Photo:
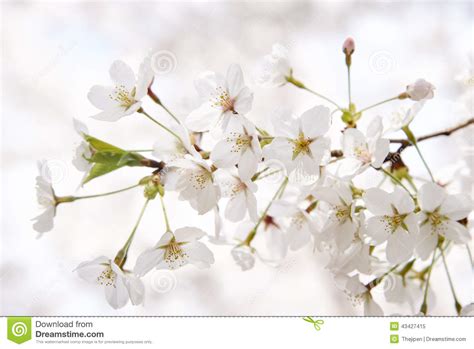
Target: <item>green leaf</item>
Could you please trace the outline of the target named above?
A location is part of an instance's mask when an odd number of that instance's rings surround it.
[[[98,151],[102,151],[121,152],[125,152],[125,151],[115,146],[110,144],[91,136],[87,135],[86,134],[85,139],[92,147]]]
[[[93,154],[88,160],[94,164],[83,182],[85,184],[93,179],[104,175],[125,166],[143,166],[141,161],[146,158],[137,153],[129,152],[91,136],[85,136],[86,140],[94,150]]]

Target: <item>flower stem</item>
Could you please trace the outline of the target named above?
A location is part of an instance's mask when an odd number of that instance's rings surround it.
[[[382,172],[388,176],[398,184],[414,199],[414,197],[413,195],[408,189],[399,179],[394,176],[388,171],[381,167],[378,169],[382,171]]]
[[[154,92],[153,92],[150,87],[148,90],[148,94],[149,96],[153,101],[164,109],[178,124],[181,124],[180,120],[165,106]]]
[[[152,149],[138,149],[136,150],[125,150],[128,152],[136,152],[134,153],[143,152],[151,152],[154,150]]]
[[[150,200],[148,199],[147,199],[140,213],[137,221],[129,237],[122,248],[117,254],[114,260],[117,265],[121,268],[125,264],[126,258],[127,260],[128,251],[135,235],[137,229],[140,223],[144,213]]]
[[[335,102],[329,98],[314,91],[305,86],[303,83],[291,76],[290,77],[286,77],[286,80],[290,83],[299,88],[303,89],[320,98],[323,99],[337,107],[339,109],[341,109],[341,107]]]
[[[465,245],[467,250],[468,256],[471,266],[472,268],[474,265],[472,255],[470,249],[469,244],[467,244]]]
[[[352,103],[351,94],[351,78],[350,69],[350,65],[347,65],[348,84],[348,90],[349,106],[349,110]]]
[[[429,284],[432,270],[436,260],[436,252],[437,250],[436,249],[433,253],[431,264],[430,264],[428,273],[425,287],[423,299],[423,302],[419,311],[426,315],[427,313],[427,299]]]
[[[138,111],[138,112],[143,114],[144,115],[153,122],[157,124],[176,138],[182,143],[182,141],[180,137],[174,132],[163,124],[152,117],[142,108],[141,107]]]
[[[166,232],[171,232],[170,225],[169,226],[169,221],[165,205],[163,198],[161,195],[159,195],[164,217],[166,228]]]
[[[460,303],[459,302],[455,292],[454,286],[449,272],[445,255],[442,247],[440,245],[439,249],[442,257],[443,263],[447,276],[450,287],[454,300],[455,304],[455,308],[457,312],[458,316],[459,315],[462,308]]]
[[[369,106],[364,108],[359,111],[359,113],[361,113],[378,106],[389,102],[395,100],[399,99],[398,96],[396,96],[382,101]]]
[[[58,203],[65,202],[70,202],[79,200],[84,199],[94,198],[107,196],[123,192],[137,187],[141,185],[140,184],[137,184],[121,189],[109,192],[102,193],[98,194],[82,196],[59,197],[58,196],[57,200]]]
[[[275,193],[271,200],[266,207],[256,224],[245,240],[245,244],[249,245],[255,236],[258,228],[266,216],[270,208],[274,201],[282,195],[288,183],[288,177],[285,177],[284,181],[282,183],[278,189]]]
[[[413,144],[423,163],[429,174],[432,181],[435,182],[434,176],[433,175],[428,165],[419,148],[417,143],[416,142]]]

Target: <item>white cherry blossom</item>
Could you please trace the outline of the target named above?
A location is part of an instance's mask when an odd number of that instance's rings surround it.
[[[176,189],[180,195],[180,199],[189,201],[190,205],[201,215],[210,211],[215,207],[220,196],[220,192],[218,187],[214,180],[213,172],[210,166],[203,160],[186,156],[185,158],[175,160],[170,166],[171,168],[175,167],[178,171],[178,178],[176,184]]]
[[[406,108],[402,107],[397,111],[393,112],[389,118],[385,119],[385,133],[393,132],[394,131],[398,131],[407,126],[412,122],[414,118],[420,111],[424,105],[424,101],[414,103],[410,108]]]
[[[358,305],[363,304],[364,316],[383,316],[384,314],[382,309],[378,303],[376,303],[371,294],[371,290],[368,289],[365,285],[360,282],[358,274],[350,277],[345,275],[337,274],[336,273],[335,278],[336,284],[350,299],[354,305]]]
[[[54,218],[56,214],[56,209],[57,203],[55,193],[48,176],[49,170],[46,159],[38,162],[37,166],[40,174],[36,178],[36,188],[37,200],[43,212],[32,220],[36,221],[33,225],[34,230],[40,233],[40,234],[51,231],[54,225]]]
[[[330,187],[324,187],[315,189],[313,193],[314,198],[324,202],[328,207],[327,220],[322,229],[322,240],[334,240],[337,247],[340,252],[345,251],[350,245],[359,226],[358,220],[355,214],[355,204],[353,200],[351,188],[344,182],[337,181]]]
[[[284,200],[275,200],[273,203],[268,212],[270,216],[279,217],[279,221],[281,220],[284,227],[281,228],[285,233],[287,244],[291,250],[298,250],[311,241],[311,237],[317,233],[317,227],[311,216],[303,209],[294,204]]]
[[[174,125],[169,127],[180,139],[168,132],[161,130],[160,135],[153,145],[153,155],[159,159],[168,163],[172,163],[174,160],[183,158],[188,154],[193,157],[202,158],[191,143],[190,135],[187,129],[181,125]]]
[[[272,47],[272,52],[264,57],[257,76],[256,81],[258,84],[267,87],[274,87],[284,85],[287,81],[287,77],[290,77],[292,74],[290,65],[288,57],[288,52],[287,48],[282,45],[276,42]]]
[[[83,139],[82,139],[81,143],[77,146],[74,158],[73,158],[72,162],[78,171],[83,172],[87,174],[91,168],[93,164],[86,159],[90,158],[92,156],[92,152],[88,143]],[[75,131],[83,138],[90,133],[86,125],[82,122],[74,118],[73,120],[74,126]]]
[[[217,183],[220,185],[222,197],[229,198],[227,205],[224,212],[225,218],[233,222],[240,222],[245,216],[247,212],[250,219],[254,222],[258,220],[257,211],[257,200],[254,193],[257,191],[257,185],[250,180],[244,181],[236,175],[235,171],[230,172],[223,170],[217,170],[214,175]]]
[[[154,268],[159,269],[176,269],[188,264],[191,264],[199,268],[209,268],[214,262],[214,257],[212,253],[206,245],[198,240],[205,236],[205,232],[200,229],[192,227],[182,227],[173,232],[166,232],[154,247],[143,252],[138,258],[134,269],[134,273],[141,277]]]
[[[330,151],[330,140],[324,136],[330,128],[330,117],[329,108],[322,106],[316,106],[306,111],[297,119],[288,116],[281,120],[276,120],[276,132],[279,136],[275,137],[272,142],[263,149],[263,155],[266,160],[274,159],[280,161],[285,167],[291,182],[297,181],[302,177],[318,177],[320,173],[319,166],[329,159]]]
[[[383,128],[382,122],[380,117],[376,117],[370,124],[365,135],[357,129],[353,128],[349,128],[344,131],[342,138],[342,147],[344,158],[339,163],[339,174],[343,176],[352,176],[361,173],[370,166],[378,168],[382,165],[389,151],[389,140],[382,138]]]
[[[238,165],[238,172],[241,179],[245,181],[250,180],[257,170],[258,164],[262,158],[262,153],[258,137],[256,133],[254,125],[245,120],[232,119],[229,123],[226,131],[221,141],[217,143],[211,153],[210,158],[216,167],[221,168],[229,168]]]
[[[130,300],[133,305],[138,305],[142,303],[144,298],[145,289],[141,280],[130,272],[122,270],[115,262],[104,256],[101,256],[91,261],[82,262],[75,270],[81,278],[86,281],[100,285],[104,287],[105,296],[109,305],[115,309],[123,308]]]
[[[435,87],[430,83],[423,79],[419,79],[414,82],[414,83],[407,86],[407,88],[406,92],[409,98],[415,101],[419,101],[424,100],[431,99],[434,97],[434,93]]]
[[[374,243],[378,245],[387,241],[386,252],[387,260],[392,264],[396,264],[408,261],[412,257],[415,246],[415,240],[419,231],[416,216],[414,212],[415,206],[413,200],[407,192],[396,186],[393,192],[389,193],[377,188],[371,188],[365,191],[363,195],[363,199],[367,208],[374,216],[367,220],[367,235],[371,237]]]
[[[141,106],[141,99],[147,95],[147,91],[153,80],[153,73],[150,62],[150,57],[146,57],[140,66],[137,78],[132,70],[125,62],[118,60],[113,63],[109,71],[113,86],[101,86],[97,85],[93,86],[88,94],[88,99],[94,106],[102,111],[92,117],[98,120],[107,121],[116,121],[125,116],[135,113]]]
[[[195,86],[203,102],[202,105],[190,113],[186,120],[186,124],[190,130],[197,132],[207,131],[218,126],[223,130],[225,130],[230,119],[234,118],[238,118],[250,111],[253,99],[253,95],[249,88],[245,86],[243,74],[239,65],[233,64],[228,69],[226,77],[214,72],[205,72],[201,74],[195,82]]]
[[[418,193],[418,203],[421,210],[417,215],[418,220],[420,224],[420,233],[417,240],[416,247],[417,254],[423,259],[428,258],[437,245],[439,235],[455,243],[464,244],[470,241],[470,235],[466,227],[456,221],[466,218],[472,210],[472,202],[463,195],[450,195],[446,193],[445,189],[434,183],[425,183],[420,189]]]

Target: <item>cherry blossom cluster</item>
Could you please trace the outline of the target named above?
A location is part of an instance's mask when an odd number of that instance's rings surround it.
[[[317,100],[311,108],[295,114],[282,107],[268,117],[271,130],[256,124],[251,114],[254,96],[239,65],[230,65],[226,73],[204,72],[194,82],[201,104],[184,117],[178,117],[167,108],[153,90],[154,77],[150,55],[145,58],[137,74],[123,61],[115,61],[110,68],[111,86],[92,86],[87,98],[101,112],[91,117],[105,122],[117,122],[126,117],[147,117],[162,134],[158,139],[150,141],[150,150],[126,150],[93,136],[83,122],[73,120],[80,140],[73,161],[74,166],[84,174],[81,186],[123,167],[139,166],[149,170],[147,176],[134,180],[133,185],[111,192],[81,196],[57,196],[48,177],[47,160],[39,163],[40,174],[37,178],[38,202],[45,210],[35,219],[34,228],[41,235],[52,230],[57,209],[60,204],[120,193],[138,187],[143,191],[144,205],[128,239],[117,253],[81,263],[76,270],[81,278],[103,286],[108,303],[114,308],[144,303],[145,289],[142,278],[154,269],[178,269],[190,264],[198,268],[209,268],[215,262],[209,244],[227,244],[236,263],[246,272],[259,262],[277,266],[290,254],[309,246],[315,254],[324,254],[327,259],[326,269],[333,275],[336,285],[356,304],[363,304],[364,315],[384,315],[383,310],[373,297],[373,292],[389,281],[391,286],[383,290],[386,302],[411,304],[412,314],[428,314],[432,304],[430,277],[436,263],[443,263],[447,272],[456,313],[463,314],[472,311],[472,305],[459,303],[450,275],[446,256],[453,245],[466,245],[470,264],[472,260],[468,245],[471,239],[468,217],[472,211],[472,192],[461,193],[435,177],[418,146],[425,139],[449,135],[473,124],[472,114],[464,124],[433,134],[415,137],[409,125],[434,95],[435,87],[423,79],[416,80],[390,98],[358,110],[351,96],[350,76],[355,48],[354,39],[348,38],[342,48],[348,75],[348,101],[345,106],[309,88],[294,76],[287,49],[278,43],[262,60],[256,85],[263,87],[293,86],[308,93]],[[165,220],[156,244],[143,251],[135,261],[128,260],[128,252],[135,238],[139,238],[139,223],[150,201],[159,198]],[[212,214],[215,218],[215,232],[206,232],[199,228],[179,224],[171,207],[165,205],[169,193],[175,193],[200,215]],[[426,178],[414,178],[402,158],[403,151],[410,147],[417,150],[421,165],[426,169]],[[386,116],[374,116],[367,112],[380,105],[399,100],[407,106]],[[148,97],[166,112],[167,118],[152,117],[141,102]],[[462,167],[458,174],[472,180],[472,165]],[[370,186],[359,184],[362,176],[372,178]],[[360,118],[369,118],[368,127],[359,127]],[[404,138],[389,138],[396,131],[403,131]],[[470,147],[462,147],[468,159],[474,152]]]

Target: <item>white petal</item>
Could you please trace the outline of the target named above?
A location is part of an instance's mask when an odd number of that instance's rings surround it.
[[[367,189],[363,195],[363,199],[365,203],[368,210],[375,215],[380,216],[387,215],[391,215],[393,212],[390,203],[390,195],[386,192],[380,189],[376,188]]]
[[[350,245],[352,241],[354,238],[354,234],[357,229],[357,224],[349,220],[346,220],[342,225],[338,225],[337,229],[336,230],[336,234],[335,239],[337,247],[342,251],[346,250]]]
[[[140,277],[146,274],[160,263],[163,259],[164,254],[165,250],[161,248],[152,248],[145,251],[138,256],[133,272]]]
[[[229,66],[226,77],[228,90],[229,93],[231,98],[235,97],[240,91],[244,86],[244,81],[243,74],[242,70],[240,66],[236,64],[233,64]]]
[[[125,116],[129,115],[128,110],[127,111],[122,107],[118,105],[117,105],[112,109],[106,110],[102,112],[92,116],[90,116],[94,119],[103,121],[107,121],[111,122],[116,121]],[[139,108],[141,102],[137,102],[133,107],[133,109],[137,110],[136,106],[138,105]]]
[[[226,207],[225,212],[225,217],[233,222],[237,222],[241,221],[244,217],[247,210],[246,206],[247,202],[245,192],[241,192],[229,200]]]
[[[373,152],[373,160],[372,164],[375,168],[379,168],[383,163],[385,159],[389,152],[389,147],[390,143],[388,139],[378,139],[375,146],[375,152]]]
[[[250,180],[255,173],[256,173],[259,159],[257,159],[255,155],[251,149],[246,149],[241,155],[240,159],[238,163],[238,167],[239,177],[244,181]]]
[[[189,129],[196,132],[203,132],[209,130],[213,124],[217,121],[221,114],[221,111],[216,108],[212,107],[207,101],[198,108],[191,112],[185,121],[186,124]]]
[[[135,86],[136,83],[134,71],[123,61],[118,60],[114,62],[110,68],[109,73],[111,78],[115,83],[117,85],[123,85],[127,91],[131,91]]]
[[[426,183],[418,190],[418,199],[420,207],[423,211],[432,212],[441,205],[446,196],[445,190],[441,187],[434,183]]]
[[[109,285],[104,287],[105,291],[105,295],[108,302],[114,309],[118,309],[124,307],[127,303],[129,298],[129,294],[127,289],[122,278],[118,276],[115,281],[114,285]]]
[[[365,137],[362,132],[358,130],[353,128],[349,128],[344,131],[342,139],[342,149],[345,156],[357,157],[357,153],[359,149],[367,150],[367,142]]]
[[[446,238],[456,243],[463,244],[469,243],[471,241],[471,237],[468,230],[464,226],[457,222],[453,221],[449,221],[445,222],[445,227],[446,228],[439,232]]]
[[[143,303],[145,292],[145,287],[141,279],[131,275],[129,275],[124,279],[127,290],[128,288],[129,297],[133,305],[138,305],[142,303]]]
[[[198,240],[207,234],[202,230],[198,228],[192,227],[184,227],[178,229],[174,232],[174,236],[175,236],[177,242],[190,242]]]
[[[465,195],[462,194],[458,195],[447,195],[446,198],[441,205],[440,209],[440,213],[449,217],[451,220],[456,221],[466,218],[472,210],[472,204],[470,199]]]
[[[420,232],[417,236],[415,244],[415,250],[418,255],[421,259],[426,260],[436,248],[438,241],[438,234],[434,233],[431,228],[430,224],[426,224],[421,227]]]
[[[253,100],[253,94],[249,88],[247,87],[243,87],[235,98],[234,105],[234,109],[238,114],[243,115],[247,114],[251,109]]]
[[[383,316],[384,314],[382,309],[371,297],[365,302],[364,303],[364,316]]]
[[[119,104],[109,96],[114,95],[114,88],[110,87],[95,85],[90,90],[87,96],[92,105],[99,109],[104,110],[110,110]]]
[[[387,240],[391,232],[389,226],[389,222],[382,216],[376,216],[368,219],[367,222],[367,235],[373,239],[376,244],[380,244]]]
[[[410,196],[406,191],[397,186],[396,186],[393,193],[390,194],[391,198],[390,202],[393,203],[393,204],[400,214],[404,214],[411,213],[415,209],[415,205],[412,198]]]
[[[198,241],[188,244],[184,245],[183,250],[188,256],[189,262],[199,268],[209,268],[214,262],[214,258],[213,254],[209,248],[205,245]]]
[[[399,228],[393,233],[392,233],[388,239],[386,250],[387,256],[387,260],[393,265],[404,262],[408,261],[412,257],[415,243],[414,238],[411,234],[407,233],[404,229]]]
[[[33,224],[33,229],[39,233],[43,233],[48,232],[52,230],[54,226],[55,208],[56,207],[49,207],[41,214],[33,219],[37,221]]]
[[[110,259],[105,256],[100,256],[93,260],[80,263],[80,264],[73,270],[77,272],[79,277],[86,281],[94,283],[98,283],[98,278],[104,269],[110,265]]]
[[[247,207],[248,212],[251,220],[256,222],[258,220],[257,209],[257,200],[254,194],[248,190],[246,191]]]
[[[217,202],[218,196],[217,188],[212,184],[207,184],[205,188],[199,191],[196,198],[197,202],[195,203],[195,207],[200,215],[201,215],[211,210],[215,206]]]
[[[89,134],[89,132],[88,128],[85,123],[75,118],[73,118],[73,125],[76,132],[81,136]]]
[[[147,56],[143,61],[140,66],[137,79],[137,84],[136,88],[135,99],[139,100],[146,95],[147,95],[148,89],[152,83],[154,77],[154,73],[151,66],[151,57]]]
[[[230,136],[218,142],[213,149],[210,155],[210,158],[217,168],[228,168],[233,166],[237,164],[241,155],[241,152],[236,150],[236,139]]]
[[[316,106],[304,112],[301,116],[301,124],[302,130],[307,138],[315,138],[323,135],[329,130],[330,124],[330,111],[328,107],[322,106]]]

